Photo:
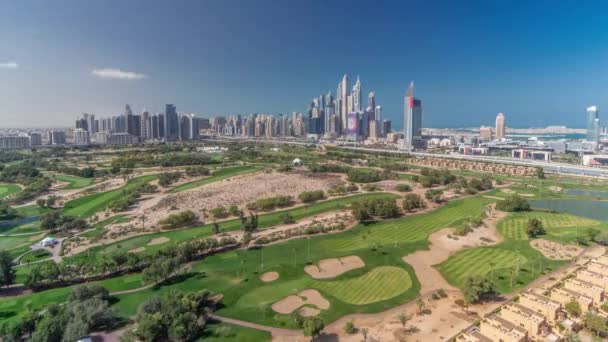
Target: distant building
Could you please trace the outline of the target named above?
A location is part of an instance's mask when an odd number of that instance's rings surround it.
[[[491,127],[482,126],[479,131],[480,132],[480,136],[482,140],[488,141],[492,139],[492,131]]]
[[[552,153],[548,151],[527,150],[523,149],[514,149],[516,150],[512,150],[512,158],[522,159],[535,160],[550,161]]]
[[[66,144],[66,138],[65,131],[52,130],[47,132],[48,142],[49,145],[62,145]]]
[[[30,147],[30,141],[29,137],[23,136],[11,136],[7,137],[0,137],[0,148],[4,149],[8,149],[25,148]]]
[[[599,143],[599,131],[600,127],[599,116],[599,112],[597,106],[591,106],[587,108],[586,126],[587,130],[586,139],[587,141]]]
[[[596,155],[583,155],[582,160],[582,162],[584,166],[600,167],[608,167],[608,155],[604,154],[598,154]]]
[[[30,142],[30,146],[37,146],[42,145],[42,134],[38,132],[30,132],[29,135]]]
[[[77,145],[88,145],[90,142],[90,138],[89,133],[88,131],[81,128],[76,128],[74,131],[74,144]]]
[[[402,149],[411,150],[414,146],[414,141],[422,139],[422,109],[421,100],[414,97],[414,84],[412,81],[404,98],[404,136]]]
[[[506,138],[506,134],[505,117],[503,113],[498,113],[496,120],[495,137],[497,140],[504,139]]]
[[[107,142],[106,143],[110,145],[128,145],[135,144],[139,142],[139,138],[138,137],[125,132],[121,133],[110,134],[107,138]]]

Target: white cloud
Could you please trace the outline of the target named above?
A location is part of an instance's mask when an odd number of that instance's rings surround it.
[[[8,62],[4,63],[0,63],[0,68],[13,69],[14,69],[18,68],[18,64],[14,62]]]
[[[129,71],[125,71],[120,69],[105,68],[101,69],[93,69],[92,74],[101,78],[111,79],[132,80],[146,79],[148,76],[144,74],[137,73]]]

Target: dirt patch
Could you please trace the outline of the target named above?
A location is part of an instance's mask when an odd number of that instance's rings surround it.
[[[533,197],[536,195],[529,193],[521,193],[518,195],[525,197]]]
[[[150,241],[147,245],[149,245],[149,246],[162,244],[167,242],[171,240],[170,239],[166,237],[158,237],[160,238],[155,238]]]
[[[561,187],[557,186],[550,186],[549,189],[550,190],[554,192],[561,192],[563,189]]]
[[[575,245],[566,245],[551,241],[543,239],[537,239],[530,242],[530,245],[535,249],[542,253],[546,257],[550,259],[557,260],[568,260],[573,258],[579,255],[584,249],[580,247]]]
[[[300,308],[298,311],[299,315],[303,317],[310,317],[317,316],[321,311],[317,309],[305,306],[305,307]]]
[[[127,252],[131,253],[139,253],[144,251],[145,249],[145,247],[137,247],[139,248],[132,249]]]
[[[512,189],[504,188],[502,189],[501,190],[501,191],[507,193],[507,194],[511,194],[515,192]]]
[[[316,308],[323,310],[329,309],[330,303],[316,290],[312,289],[308,289],[302,291],[296,295],[290,295],[276,302],[272,305],[272,309],[276,312],[284,314],[289,314],[302,307],[300,314],[302,310],[312,315],[314,309],[315,310],[321,312]],[[303,307],[305,305],[310,305],[315,307]]]
[[[364,267],[366,265],[361,258],[357,256],[348,256],[341,258],[333,258],[320,260],[317,265],[310,265],[305,267],[305,272],[315,279],[322,279],[333,278],[351,270]]]
[[[272,271],[274,272],[267,272],[261,275],[260,278],[263,282],[271,282],[276,280],[279,278],[279,274],[280,273]]]

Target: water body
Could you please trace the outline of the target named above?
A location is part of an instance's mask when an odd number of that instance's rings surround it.
[[[564,190],[565,195],[566,194],[576,196],[582,196],[591,197],[608,198],[608,192],[602,191],[587,190],[573,189],[568,189]]]
[[[534,200],[530,201],[532,207],[536,209],[547,209],[579,216],[602,221],[608,221],[608,201],[578,200],[580,199],[546,199],[542,200]]]

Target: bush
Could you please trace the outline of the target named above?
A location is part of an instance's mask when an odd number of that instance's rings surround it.
[[[190,166],[192,167],[187,167],[185,171],[186,175],[193,177],[196,176],[207,176],[211,174],[209,169],[206,168],[201,166]]]
[[[352,204],[352,212],[356,219],[360,221],[365,221],[373,216],[385,218],[392,218],[397,217],[401,214],[398,207],[393,199],[371,199],[369,200],[365,200],[357,201]]]
[[[160,220],[159,223],[163,228],[168,228],[172,229],[194,224],[198,222],[198,218],[195,213],[190,210],[186,210],[179,213],[169,215],[165,218]]]
[[[397,186],[396,184],[395,190],[401,192],[409,192],[413,190],[409,184],[398,184]]]
[[[161,173],[159,176],[159,185],[166,187],[170,185],[174,182],[180,179],[182,175],[180,172],[164,172],[166,173]]]
[[[509,212],[515,212],[528,211],[532,208],[526,199],[518,195],[513,195],[508,197],[503,200],[496,203],[496,208],[499,210]]]
[[[544,235],[545,233],[545,229],[544,229],[542,221],[536,218],[532,218],[528,220],[527,225],[527,233],[529,237],[534,238],[538,236],[539,235]]]
[[[426,204],[422,198],[418,195],[413,193],[408,193],[410,194],[406,194],[404,199],[402,203],[402,206],[405,211],[412,211],[417,209],[421,209],[426,207]]]
[[[353,322],[351,321],[349,321],[345,323],[344,328],[344,332],[347,334],[351,335],[356,333],[356,329]]]
[[[305,203],[309,203],[314,202],[320,200],[324,198],[324,193],[321,189],[317,191],[309,191],[303,192],[298,195],[298,199],[303,202]]]
[[[436,203],[438,203],[441,201],[441,197],[443,193],[443,191],[438,189],[430,189],[425,192],[425,198]]]
[[[292,196],[276,196],[267,198],[259,199],[255,202],[255,207],[259,210],[265,211],[269,211],[278,208],[282,208],[292,206],[294,203]]]
[[[210,210],[211,215],[215,218],[218,219],[220,219],[228,217],[230,215],[226,208],[222,206],[218,207],[217,207]]]

